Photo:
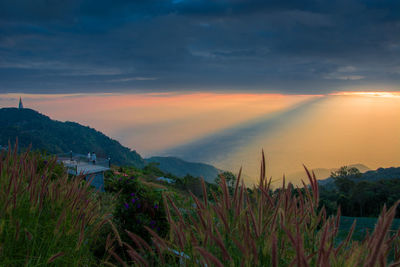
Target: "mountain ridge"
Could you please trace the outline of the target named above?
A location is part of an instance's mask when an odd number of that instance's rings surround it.
[[[387,168],[379,168],[375,170],[369,170],[363,173],[362,173],[361,177],[353,178],[348,178],[356,182],[367,181],[374,181],[390,179],[400,179],[400,167],[389,167]],[[330,187],[334,186],[334,180],[332,177],[328,177],[328,178],[320,180],[318,180],[318,183],[323,186],[327,186]]]
[[[7,145],[9,141],[12,144],[18,137],[18,143],[20,148],[26,148],[31,144],[33,149],[45,150],[52,154],[65,153],[71,151],[77,153],[86,154],[89,152],[95,152],[97,156],[107,158],[111,155],[111,162],[115,164],[126,165],[132,165],[136,167],[143,167],[145,163],[144,159],[135,151],[123,146],[117,141],[109,137],[97,130],[88,126],[84,126],[78,123],[69,121],[62,122],[51,118],[34,110],[25,108],[21,109],[15,108],[0,108],[0,145]]]
[[[202,177],[208,182],[213,183],[218,174],[223,171],[209,164],[198,162],[191,162],[175,157],[153,156],[144,160],[147,162],[154,162],[159,164],[158,168],[165,172],[173,173],[175,175],[179,177],[183,177],[188,174],[197,177]]]
[[[91,127],[82,125],[76,122],[68,121],[62,122],[51,118],[32,109],[24,108],[0,108],[0,147],[6,147],[9,141],[12,145],[18,137],[18,143],[20,148],[26,148],[32,145],[32,149],[44,150],[52,154],[66,153],[72,150],[74,153],[85,154],[89,152],[95,152],[97,156],[106,158],[111,157],[111,163],[118,165],[131,165],[140,168],[151,162],[159,162],[159,170],[182,177],[187,174],[197,177],[202,177],[207,181],[213,182],[217,175],[222,171],[209,164],[188,161],[174,157],[151,157],[145,160],[137,152],[122,145],[117,141],[107,136],[101,132]]]

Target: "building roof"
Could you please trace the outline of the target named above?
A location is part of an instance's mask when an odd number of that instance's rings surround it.
[[[92,174],[96,173],[103,172],[110,169],[108,164],[110,164],[109,159],[105,159],[97,157],[96,164],[93,164],[91,160],[89,160],[86,155],[75,153],[70,152],[70,153],[57,154],[58,161],[63,163],[68,169],[68,173],[76,175],[81,174],[87,175],[88,174]]]

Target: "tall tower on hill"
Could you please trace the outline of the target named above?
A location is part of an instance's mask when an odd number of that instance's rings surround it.
[[[18,106],[19,109],[23,109],[23,106],[21,96],[19,102],[19,108]]]

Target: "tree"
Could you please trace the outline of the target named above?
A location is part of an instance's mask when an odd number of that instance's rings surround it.
[[[346,195],[349,195],[352,191],[354,189],[355,183],[352,179],[353,178],[357,178],[361,177],[361,173],[357,168],[353,167],[349,168],[348,166],[341,166],[337,171],[331,172],[331,176],[334,180],[336,186],[340,192]]]
[[[144,174],[152,174],[158,176],[163,176],[166,174],[158,168],[159,164],[160,163],[153,162],[151,162],[147,164],[143,169]]]
[[[221,181],[221,178],[224,177],[226,181],[226,183],[229,189],[233,189],[235,186],[235,185],[237,178],[233,173],[229,171],[225,171],[225,172],[219,174],[215,179],[215,183],[219,185]]]
[[[336,178],[357,178],[361,177],[362,174],[361,173],[358,169],[354,167],[342,166],[337,171],[331,172],[331,177],[335,179]]]

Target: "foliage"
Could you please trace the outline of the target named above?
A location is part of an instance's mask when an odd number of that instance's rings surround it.
[[[232,172],[228,171],[224,171],[223,173],[219,174],[215,180],[215,183],[219,185],[220,185],[222,179],[224,178],[227,185],[230,190],[232,190],[234,187],[236,183],[237,177]]]
[[[321,197],[320,206],[324,205],[327,209],[328,214],[335,213],[339,205],[342,211],[342,214],[346,216],[367,217],[377,217],[385,204],[389,206],[393,205],[400,197],[400,179],[383,179],[375,181],[368,181],[362,180],[358,182],[349,178],[341,178],[341,184],[347,186],[338,186],[337,188],[321,187]],[[400,213],[396,215],[399,217]]]
[[[36,153],[27,152],[18,154],[16,145],[13,151],[10,147],[8,152],[0,157],[0,218],[0,266],[43,266],[53,262],[58,266],[84,266],[99,265],[91,250],[98,240],[97,235],[110,216],[101,211],[96,193],[90,187],[88,183],[82,181],[82,176],[71,179],[57,166],[56,159],[48,157],[42,158]]]
[[[361,172],[355,167],[341,166],[337,171],[331,172],[331,177],[335,179],[336,178],[349,178],[354,177],[352,178],[357,178],[361,177]]]
[[[388,179],[400,179],[400,167],[391,167],[389,168],[379,168],[376,170],[370,170],[365,172],[361,174],[355,175],[357,176],[346,175],[344,176],[355,182],[359,182],[363,181],[374,182],[379,180]],[[330,189],[334,188],[335,186],[333,177],[331,177],[326,179],[318,181],[320,185],[322,185]]]
[[[215,196],[213,202],[205,198],[201,201],[192,194],[192,199],[197,203],[192,212],[187,211],[185,216],[167,193],[163,199],[170,227],[170,232],[168,238],[162,238],[150,228],[146,228],[152,236],[153,256],[151,263],[142,255],[147,255],[150,246],[140,241],[139,236],[131,234],[135,246],[127,246],[127,251],[135,265],[144,266],[159,264],[174,266],[180,265],[235,266],[368,266],[385,265],[390,249],[394,245],[394,260],[398,261],[400,257],[398,231],[392,237],[387,233],[393,220],[397,203],[388,211],[384,207],[373,233],[361,242],[351,241],[352,229],[346,238],[336,247],[335,240],[338,234],[340,215],[327,218],[324,207],[318,211],[319,190],[315,175],[307,172],[310,184],[302,189],[295,189],[290,183],[287,187],[284,182],[281,189],[272,194],[270,188],[271,180],[265,180],[265,164],[263,159],[259,185],[249,192],[240,181],[240,172],[236,183],[233,195],[229,195],[227,183],[222,175],[220,184],[222,193],[221,197]],[[203,183],[203,191],[207,189]]]
[[[320,207],[324,206],[329,214],[335,214],[340,205],[343,216],[369,217],[377,217],[385,204],[389,206],[393,205],[400,197],[400,168],[380,168],[374,171],[368,171],[362,174],[354,168],[349,168],[345,166],[339,169],[339,171],[332,173],[332,177],[320,183]],[[396,217],[400,216],[397,212]]]
[[[208,164],[200,163],[188,162],[178,158],[174,157],[152,157],[147,159],[146,158],[146,162],[155,162],[159,164],[158,168],[162,170],[163,172],[172,173],[181,178],[187,175],[190,175],[194,177],[202,177],[208,182],[213,183],[215,178],[221,171],[213,166]]]
[[[392,167],[388,168],[378,168],[377,170],[373,171],[368,171],[364,173],[363,173],[361,178],[358,179],[362,180],[371,181],[375,181],[383,179],[399,179],[400,177],[400,167]]]
[[[157,176],[164,176],[164,172],[159,169],[158,166],[159,164],[155,162],[150,162],[152,163],[148,163],[143,169],[143,174],[151,174]]]
[[[175,180],[176,182],[175,181],[177,188],[178,188],[183,191],[190,192],[199,197],[202,197],[202,193],[203,193],[201,186],[201,179],[197,177],[194,177],[188,174],[183,177],[184,178],[179,178]]]
[[[347,194],[348,194],[350,189],[354,186],[355,182],[353,179],[362,177],[360,172],[357,168],[353,167],[350,168],[346,166],[342,166],[342,167],[338,169],[338,170],[331,173],[331,177],[332,177],[337,188],[341,191]]]
[[[107,192],[118,194],[117,206],[114,213],[114,222],[124,238],[124,230],[139,234],[146,240],[149,241],[150,237],[144,227],[147,226],[151,228],[162,236],[165,236],[168,229],[164,208],[162,204],[162,196],[161,191],[157,191],[150,187],[145,185],[134,176],[127,176],[119,175],[111,178],[107,178],[105,182],[105,188]]]

